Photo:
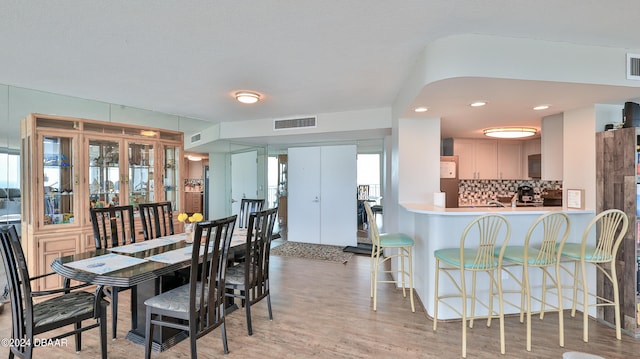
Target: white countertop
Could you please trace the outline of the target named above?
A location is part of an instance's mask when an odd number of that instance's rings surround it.
[[[440,207],[425,203],[401,203],[400,205],[408,211],[410,212],[422,214],[445,215],[476,215],[484,213],[499,213],[504,215],[533,214],[542,214],[551,211],[562,211],[570,213],[594,213],[594,210],[580,209],[572,209],[564,207],[552,206],[547,207],[541,206],[507,207],[471,207],[449,208]]]

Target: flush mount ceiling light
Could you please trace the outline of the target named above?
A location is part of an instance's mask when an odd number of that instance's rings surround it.
[[[549,108],[551,106],[547,104],[542,104],[544,105],[540,105],[533,107],[533,110],[544,110]]]
[[[485,101],[478,101],[471,103],[470,106],[473,107],[479,107],[484,106],[488,103]]]
[[[188,155],[187,157],[189,161],[201,161],[202,159],[202,157],[194,155]]]
[[[424,107],[419,107],[414,109],[414,112],[419,113],[428,111],[428,108]]]
[[[537,131],[535,128],[519,127],[502,127],[498,128],[493,128],[485,129],[484,132],[485,136],[500,138],[516,138],[529,137],[535,135]]]
[[[258,102],[261,98],[259,94],[252,92],[243,91],[235,93],[235,96],[236,100],[242,103],[247,104],[252,104]]]

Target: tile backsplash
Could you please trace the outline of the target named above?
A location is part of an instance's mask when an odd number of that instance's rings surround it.
[[[548,189],[562,189],[562,181],[532,180],[460,180],[458,188],[458,201],[460,206],[485,204],[491,200],[497,200],[497,197],[513,197],[517,192],[518,187],[526,185],[532,187],[534,192],[534,202],[542,202],[541,194]]]

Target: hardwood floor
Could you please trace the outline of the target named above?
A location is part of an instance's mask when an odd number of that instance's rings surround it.
[[[198,354],[200,358],[412,358],[459,358],[461,354],[460,343],[460,321],[439,322],[437,332],[432,331],[432,322],[420,305],[416,305],[416,313],[411,313],[409,299],[402,297],[402,291],[383,285],[379,290],[378,312],[373,312],[369,294],[369,260],[367,256],[354,255],[347,264],[273,256],[271,260],[273,321],[268,320],[266,302],[257,304],[252,308],[254,336],[247,336],[244,310],[238,310],[227,316],[227,331],[230,354],[224,355],[218,329],[198,340]],[[506,319],[506,358],[561,358],[564,351],[587,352],[609,358],[637,358],[640,354],[640,341],[623,334],[622,341],[616,341],[614,330],[595,321],[590,322],[590,343],[581,341],[581,315],[572,318],[565,312],[565,348],[559,347],[557,341],[557,316],[550,314],[543,321],[533,320],[533,352],[525,351],[525,327],[513,316]],[[473,329],[468,330],[468,358],[499,358],[498,323],[494,322],[491,328],[487,328],[482,321],[477,321]],[[108,353],[110,358],[143,358],[144,348],[124,339],[129,323],[127,294],[120,298],[118,340],[108,340]],[[98,331],[93,330],[83,334],[83,351],[79,354],[74,354],[74,341],[70,337],[66,347],[36,348],[34,357],[51,359],[75,357],[84,358],[99,358]],[[152,354],[152,358],[189,358],[188,342],[184,341],[166,351]],[[9,338],[11,329],[11,311],[7,306],[0,316],[0,338]],[[0,357],[6,357],[9,349],[0,347]]]

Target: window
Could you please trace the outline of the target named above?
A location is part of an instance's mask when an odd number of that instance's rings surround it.
[[[4,150],[0,148],[0,168],[4,169],[0,173],[0,188],[20,188],[20,157],[19,153],[15,154],[6,152],[1,152]]]
[[[369,197],[381,197],[380,178],[381,178],[380,167],[380,154],[357,154],[357,185],[369,185]]]

